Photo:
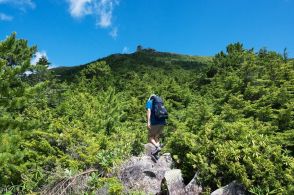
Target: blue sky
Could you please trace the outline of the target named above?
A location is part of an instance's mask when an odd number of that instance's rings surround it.
[[[280,52],[286,47],[290,57],[294,57],[294,0],[160,0],[0,0],[0,41],[13,32],[17,32],[17,37],[29,40],[29,45],[37,45],[39,52],[37,56],[46,55],[51,63],[55,66],[66,66],[79,65],[115,53],[127,53],[134,52],[137,45],[153,48],[157,50],[191,55],[212,56],[224,49],[230,43],[241,41],[246,48],[253,48],[257,50],[263,47]]]

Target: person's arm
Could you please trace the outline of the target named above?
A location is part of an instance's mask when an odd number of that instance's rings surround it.
[[[147,119],[147,128],[150,129],[151,127],[151,118],[150,120],[151,114],[151,110],[149,109],[147,109],[147,115],[146,113]]]

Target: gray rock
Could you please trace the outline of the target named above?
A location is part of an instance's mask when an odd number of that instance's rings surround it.
[[[235,181],[234,181],[229,184],[223,187],[218,189],[211,193],[211,195],[246,195],[247,193],[247,192],[244,186],[241,184]]]
[[[181,170],[179,169],[174,169],[165,172],[164,182],[167,189],[169,195],[178,195],[185,194],[184,185]]]
[[[120,170],[118,175],[124,186],[127,193],[131,191],[137,191],[142,192],[146,194],[159,194],[182,195],[196,195],[201,194],[202,190],[201,186],[197,185],[196,178],[196,174],[192,181],[186,186],[184,185],[181,170],[177,169],[173,169],[173,162],[170,154],[168,153],[161,155],[159,159],[155,162],[151,159],[150,154],[155,148],[153,144],[147,143],[149,144],[145,144],[145,155],[140,157],[132,157],[121,166]]]
[[[156,149],[154,145],[150,143],[148,143],[144,145],[145,151],[145,155],[148,155],[146,156],[150,155],[152,154],[150,153]]]
[[[197,179],[197,175],[196,173],[194,177],[186,187],[185,185],[185,194],[188,195],[196,195],[201,194],[202,190],[202,187],[201,186],[197,184],[196,177]]]
[[[122,166],[120,170],[119,177],[126,189],[126,190],[137,191],[141,191],[147,194],[156,194],[161,192],[161,184],[166,172],[167,171],[171,170],[172,166],[172,159],[170,154],[166,153],[161,156],[156,163],[152,161],[151,156],[132,157],[126,162]]]

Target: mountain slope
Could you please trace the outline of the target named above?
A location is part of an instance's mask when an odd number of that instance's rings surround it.
[[[105,61],[111,68],[114,74],[119,74],[127,72],[131,70],[137,72],[141,72],[146,69],[153,68],[158,68],[166,70],[177,68],[182,68],[188,70],[198,70],[209,67],[212,63],[212,57],[193,56],[164,52],[158,52],[152,49],[145,49],[129,54],[113,54],[107,57],[103,58],[97,60],[83,65],[70,67],[61,67],[53,68],[52,70],[54,74],[59,76],[61,80],[72,80],[78,73],[89,65],[101,61]]]

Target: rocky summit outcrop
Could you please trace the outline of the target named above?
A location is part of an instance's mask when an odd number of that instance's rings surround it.
[[[126,191],[136,191],[143,192],[146,194],[168,194],[172,195],[185,194],[197,195],[201,192],[201,188],[196,183],[194,179],[186,186],[184,185],[181,170],[177,169],[173,169],[173,162],[170,154],[166,153],[161,155],[157,162],[154,162],[149,155],[153,146],[149,144],[145,144],[145,150],[146,148],[145,155],[138,157],[132,157],[122,165],[120,170],[119,177],[125,187]]]

